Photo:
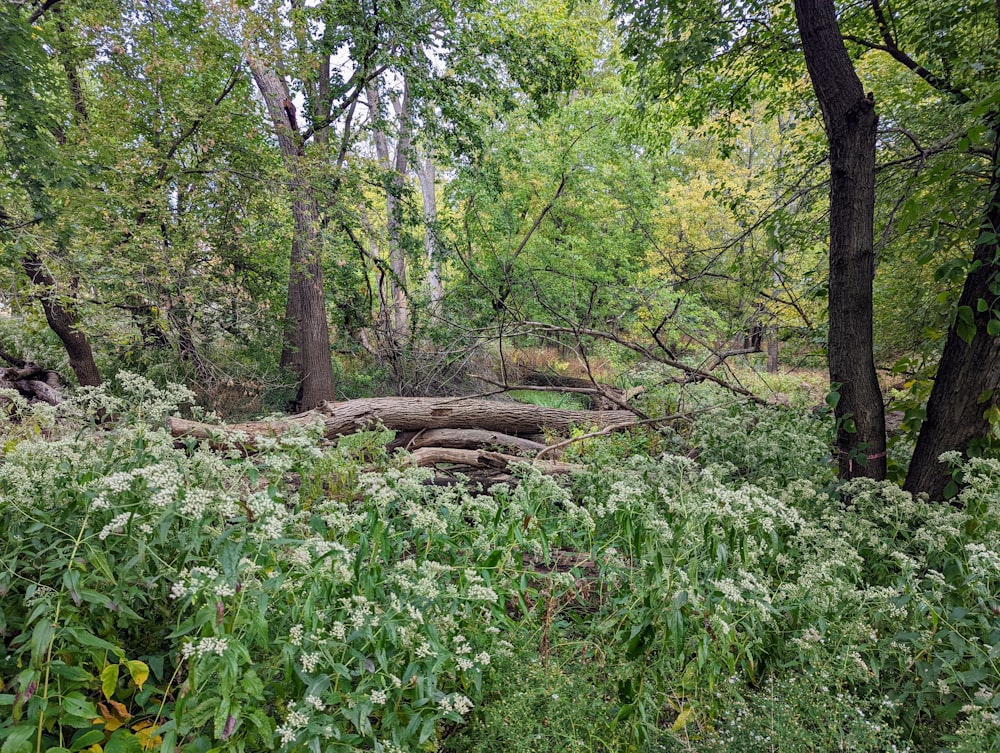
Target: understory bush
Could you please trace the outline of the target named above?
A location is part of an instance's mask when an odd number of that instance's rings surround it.
[[[138,377],[122,374],[113,389],[88,390],[58,410],[5,403],[0,483],[0,753],[62,751],[462,751],[982,751],[1000,748],[1000,462],[949,458],[962,482],[959,508],[916,500],[893,485],[859,481],[836,487],[823,455],[830,433],[815,417],[781,409],[744,408],[703,415],[690,430],[702,456],[582,454],[592,465],[567,483],[525,465],[515,467],[516,482],[483,489],[460,481],[445,487],[385,448],[391,433],[375,430],[324,444],[317,427],[268,438],[176,443],[163,419],[192,396],[178,388],[163,390]]]

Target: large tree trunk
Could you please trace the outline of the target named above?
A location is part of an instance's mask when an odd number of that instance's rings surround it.
[[[927,494],[933,499],[942,499],[950,477],[947,468],[938,461],[939,455],[954,449],[967,454],[972,444],[988,435],[991,429],[987,416],[992,406],[1000,404],[1000,337],[989,334],[987,326],[1000,310],[1000,298],[995,291],[1000,280],[997,235],[1000,231],[1000,163],[996,137],[993,144],[992,179],[980,236],[984,242],[976,244],[971,271],[966,279],[959,302],[958,316],[950,329],[927,407],[926,418],[921,428],[904,486],[908,491]]]
[[[22,256],[21,264],[28,277],[38,290],[38,294],[49,326],[61,340],[69,358],[69,362],[81,386],[99,386],[102,382],[88,338],[79,328],[79,316],[72,304],[58,295],[54,278],[46,271],[40,258],[33,251]]]
[[[307,426],[322,420],[325,437],[331,438],[352,433],[379,424],[396,431],[472,428],[512,435],[537,433],[547,429],[564,433],[573,426],[633,424],[636,416],[629,411],[579,411],[549,408],[526,404],[497,402],[483,399],[458,398],[367,398],[338,403],[325,403],[316,410],[279,420],[252,422],[227,426],[216,426],[175,418],[169,419],[172,435],[206,439],[232,433],[246,437],[249,444],[254,444],[256,438],[279,435],[295,426]]]
[[[831,175],[830,210],[829,335],[828,341],[830,378],[840,398],[835,407],[840,477],[847,479],[861,475],[882,480],[886,474],[884,408],[873,357],[872,306],[875,151],[877,117],[872,96],[867,98],[841,38],[832,0],[795,0],[795,10],[810,78],[822,109],[830,151]]]
[[[300,385],[296,403],[299,410],[309,410],[334,397],[334,384],[330,345],[330,335],[324,294],[318,208],[307,174],[304,148],[296,119],[295,109],[284,81],[273,71],[254,59],[250,59],[250,68],[267,106],[288,174],[288,190],[291,198],[294,226],[290,263],[285,334],[280,364],[294,373]]]

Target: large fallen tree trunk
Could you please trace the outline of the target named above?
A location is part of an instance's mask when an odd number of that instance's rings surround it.
[[[629,423],[636,417],[629,411],[576,411],[509,402],[501,402],[472,398],[367,398],[338,403],[325,403],[315,410],[280,419],[219,426],[175,418],[169,419],[170,432],[177,438],[214,439],[234,438],[239,444],[252,446],[257,438],[277,436],[297,426],[307,426],[322,421],[324,435],[331,439],[379,424],[396,431],[415,431],[435,429],[476,429],[513,435],[538,433],[547,429],[559,433],[565,433],[573,426],[605,426]]]

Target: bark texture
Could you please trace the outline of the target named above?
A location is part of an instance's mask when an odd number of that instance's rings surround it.
[[[424,245],[427,262],[427,284],[429,292],[431,314],[435,316],[441,316],[444,294],[441,276],[441,263],[437,240],[437,213],[435,165],[432,156],[417,157],[417,173],[421,188],[424,217]]]
[[[37,291],[49,326],[62,342],[67,353],[70,365],[81,386],[99,386],[102,382],[88,338],[79,328],[79,315],[71,302],[58,294],[55,280],[45,268],[39,256],[34,253],[27,253],[21,259],[22,267]]]
[[[585,466],[556,461],[542,460],[532,462],[531,459],[482,450],[453,449],[434,447],[416,449],[411,455],[412,462],[419,466],[433,466],[441,464],[450,464],[468,466],[473,468],[505,470],[511,463],[521,463],[530,462],[545,474],[565,474],[585,471]]]
[[[338,403],[325,403],[316,410],[298,414],[286,419],[217,426],[176,418],[169,419],[170,430],[175,437],[209,439],[235,435],[247,438],[245,443],[252,446],[256,438],[277,436],[295,426],[307,426],[318,420],[323,421],[325,437],[332,438],[365,429],[377,423],[396,431],[410,431],[471,428],[512,435],[537,433],[545,429],[563,433],[576,425],[592,425],[607,426],[634,422],[635,415],[628,411],[580,411],[557,409],[517,403],[505,403],[473,398],[367,398]]]
[[[795,10],[809,74],[822,110],[830,152],[831,180],[830,203],[829,309],[829,374],[840,396],[835,408],[840,478],[849,479],[860,475],[882,480],[886,474],[884,408],[873,357],[872,304],[872,282],[874,274],[873,236],[875,189],[875,146],[877,119],[872,95],[866,96],[840,35],[833,0],[795,0]]]
[[[494,431],[475,429],[434,429],[418,432],[406,445],[407,449],[416,449],[428,447],[463,449],[478,449],[484,447],[497,447],[520,452],[538,452],[546,448],[545,444],[521,437]]]
[[[990,335],[987,329],[990,320],[1000,312],[1000,267],[997,263],[998,245],[996,238],[1000,230],[1000,163],[996,139],[993,146],[993,174],[982,226],[981,242],[975,248],[972,268],[966,279],[959,302],[959,316],[949,331],[928,404],[926,418],[921,428],[904,486],[907,491],[927,494],[933,499],[943,499],[950,477],[947,467],[938,461],[939,455],[953,449],[967,454],[972,444],[988,435],[991,429],[985,413],[1000,400],[1000,337]],[[971,314],[975,331],[969,343],[960,334],[963,323],[962,315]]]
[[[259,61],[251,59],[250,65],[253,77],[265,101],[288,175],[287,186],[292,203],[294,227],[290,261],[285,337],[280,364],[294,373],[300,384],[296,402],[298,409],[309,410],[334,397],[334,387],[328,323],[322,273],[318,207],[308,177],[305,151],[297,120],[295,108],[283,79]]]
[[[391,153],[386,132],[376,129],[373,135],[380,165],[386,174],[386,217],[391,277],[390,282],[390,308],[388,320],[391,326],[393,344],[397,345],[406,338],[409,328],[409,305],[406,288],[407,266],[402,234],[403,223],[402,202],[411,146],[412,134],[408,85],[404,77],[402,95],[392,97],[392,106],[397,122],[397,142]],[[371,82],[368,94],[370,107],[378,108],[378,88],[376,82]]]

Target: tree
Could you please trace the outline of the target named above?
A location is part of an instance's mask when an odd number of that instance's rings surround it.
[[[319,208],[311,181],[305,149],[306,136],[300,132],[295,107],[285,81],[258,59],[250,57],[249,62],[254,79],[264,99],[285,165],[294,225],[290,254],[288,292],[285,319],[285,335],[282,347],[281,366],[294,372],[299,388],[295,403],[300,410],[309,410],[334,397],[334,384],[325,293],[323,282]],[[355,91],[344,110],[352,110],[359,92]],[[319,116],[325,119],[333,118],[332,110]],[[350,127],[349,122],[345,127],[345,136]]]
[[[822,111],[829,147],[830,175],[829,325],[828,357],[837,426],[837,449],[841,479],[864,476],[881,479],[886,475],[886,449],[884,409],[873,356],[872,305],[872,281],[875,275],[874,236],[876,119],[873,96],[866,96],[840,34],[833,0],[795,0],[795,11],[807,68]]]
[[[978,452],[1000,425],[997,386],[1000,381],[1000,355],[995,336],[1000,330],[997,308],[997,195],[996,130],[997,11],[994,3],[980,2],[968,5],[907,2],[884,6],[879,0],[837,9],[832,2],[795,2],[797,25],[781,9],[753,1],[729,7],[708,3],[616,2],[628,32],[628,51],[640,61],[638,79],[650,87],[649,97],[672,95],[694,81],[704,84],[681,95],[698,121],[714,108],[735,111],[757,96],[774,108],[802,108],[779,87],[763,88],[761,82],[794,81],[798,75],[792,32],[798,27],[808,69],[821,104],[831,152],[831,208],[830,347],[831,377],[838,391],[840,469],[843,476],[854,475],[863,461],[874,476],[882,473],[880,430],[875,425],[881,399],[868,376],[857,382],[859,370],[870,373],[867,355],[861,365],[844,357],[867,349],[867,327],[839,299],[845,288],[857,298],[868,317],[869,265],[870,219],[860,199],[875,173],[883,186],[902,173],[899,196],[884,195],[879,204],[883,224],[878,247],[906,259],[895,272],[912,277],[914,266],[938,259],[938,298],[949,299],[952,279],[963,283],[961,290],[905,484],[906,489],[942,498],[949,480],[948,470],[937,461],[942,451]],[[909,81],[881,76],[880,102],[889,105],[892,117],[877,138],[882,149],[895,151],[878,166],[871,158],[876,119],[855,71],[863,62],[868,76],[892,62],[910,73]],[[979,195],[983,209],[980,220],[971,225],[954,207]],[[954,249],[972,230],[976,239],[971,260],[953,257]],[[933,246],[900,232],[925,221]],[[847,321],[859,338],[842,339],[837,333]],[[856,207],[835,200],[856,190]],[[855,248],[858,255],[837,258],[836,248]],[[837,36],[854,45],[854,64]]]
[[[31,220],[18,219],[10,213],[0,197],[0,233],[11,234],[36,222],[51,227],[58,213],[49,190],[63,181],[75,182],[64,151],[71,137],[66,130],[84,128],[88,115],[75,61],[69,56],[68,46],[62,38],[66,32],[62,22],[46,24],[54,42],[46,48],[45,37],[35,32],[32,25],[41,20],[48,6],[35,7],[6,4],[0,11],[0,89],[3,93],[2,117],[6,124],[5,152],[30,207]],[[81,317],[71,295],[60,289],[37,248],[32,248],[30,239],[20,252],[20,265],[34,288],[50,327],[63,343],[72,369],[82,386],[98,386],[102,380],[87,336],[81,329]],[[59,232],[56,239],[57,247],[65,246],[67,236]],[[74,278],[68,286],[74,292],[77,282]],[[60,69],[65,79],[59,82]]]

